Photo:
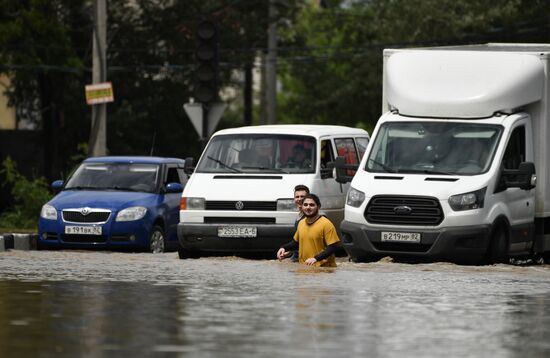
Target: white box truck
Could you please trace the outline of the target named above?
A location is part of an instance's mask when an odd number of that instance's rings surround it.
[[[464,46],[409,49],[388,49],[384,51],[383,96],[383,112],[372,134],[372,138],[347,195],[345,218],[340,227],[345,250],[356,261],[373,260],[383,256],[474,263],[508,262],[510,257],[534,255],[546,256],[550,249],[550,160],[549,66],[550,44],[485,44]],[[344,183],[349,179],[342,172],[343,165],[337,160],[337,179]]]
[[[369,135],[364,129],[327,125],[266,125],[226,129],[216,132],[209,141],[182,194],[180,209],[180,221],[178,225],[179,257],[183,259],[207,254],[269,254],[274,256],[279,247],[292,239],[297,212],[293,197],[294,186],[303,184],[320,197],[323,212],[337,227],[344,217],[344,204],[349,185],[336,182],[332,164],[337,156],[343,156],[348,164],[359,163],[368,143]],[[186,166],[192,161],[186,160]]]

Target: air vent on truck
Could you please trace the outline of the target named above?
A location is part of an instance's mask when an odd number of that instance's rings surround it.
[[[394,196],[388,195],[386,196],[374,196],[370,201],[365,211],[364,216],[369,223],[378,224],[435,226],[438,225],[444,219],[443,211],[437,199],[432,197],[406,196]]]

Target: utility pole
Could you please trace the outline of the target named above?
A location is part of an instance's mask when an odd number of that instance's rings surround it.
[[[268,36],[268,50],[266,58],[266,90],[267,124],[272,124],[276,123],[276,92],[277,80],[276,73],[277,51],[277,30],[276,26],[277,14],[277,10],[275,4],[276,0],[270,0],[268,14],[269,21]]]
[[[93,43],[93,53],[92,82],[93,84],[106,82],[107,78],[106,53],[106,26],[107,22],[106,7],[106,0],[94,0],[94,20]],[[92,105],[92,113],[91,130],[89,144],[89,156],[97,156],[106,155],[106,103],[100,103]]]

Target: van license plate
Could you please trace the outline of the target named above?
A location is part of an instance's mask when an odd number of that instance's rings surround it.
[[[89,235],[101,235],[102,233],[102,227],[100,226],[66,226],[65,229],[65,234]]]
[[[421,239],[421,235],[419,233],[397,232],[382,232],[381,235],[381,241],[384,242],[405,242],[420,243]]]
[[[248,226],[224,226],[222,227],[218,227],[218,237],[257,237],[257,228]]]

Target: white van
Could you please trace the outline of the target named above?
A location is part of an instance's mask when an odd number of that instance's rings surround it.
[[[180,258],[198,257],[202,254],[275,253],[278,248],[292,238],[297,211],[293,199],[293,190],[296,185],[303,184],[320,197],[323,213],[338,227],[343,218],[344,203],[349,184],[336,183],[332,164],[337,156],[345,156],[347,164],[359,163],[369,141],[369,135],[365,130],[341,126],[323,125],[266,125],[235,128],[218,131],[212,136],[182,194],[178,230]],[[299,152],[303,158],[297,159]]]

